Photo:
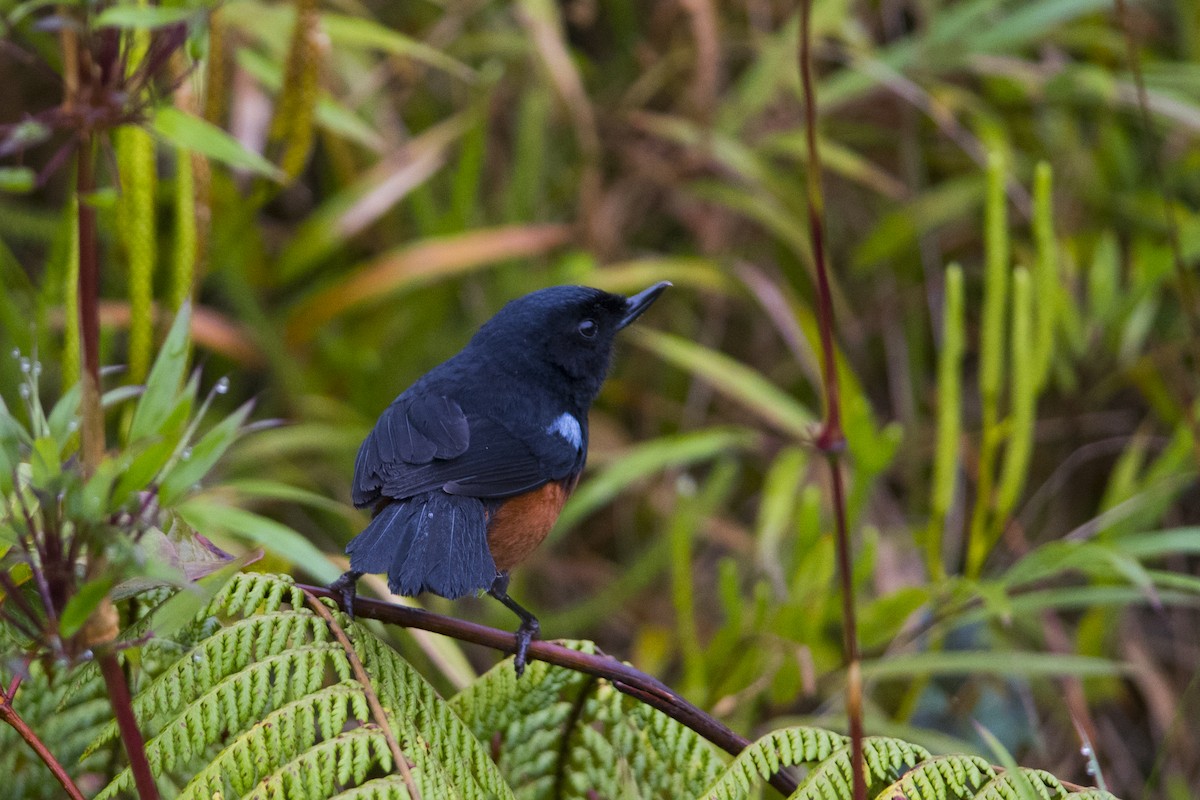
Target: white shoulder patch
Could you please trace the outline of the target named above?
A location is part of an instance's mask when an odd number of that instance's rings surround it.
[[[578,420],[569,413],[564,412],[545,429],[548,433],[560,435],[578,451],[582,449],[582,429]]]

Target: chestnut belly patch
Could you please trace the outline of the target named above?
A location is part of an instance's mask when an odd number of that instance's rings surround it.
[[[494,513],[489,520],[487,530],[488,545],[498,570],[508,570],[525,559],[546,537],[555,523],[569,494],[569,489],[561,482],[550,482],[529,492],[508,499]]]

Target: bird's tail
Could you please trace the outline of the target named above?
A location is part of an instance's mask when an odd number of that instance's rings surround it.
[[[414,596],[427,591],[452,599],[489,588],[496,576],[496,567],[488,546],[486,533],[487,515],[483,502],[476,498],[449,495],[439,490],[422,495],[389,503],[379,511],[368,526],[346,548],[352,570],[364,573],[387,573],[389,590],[401,595]]]

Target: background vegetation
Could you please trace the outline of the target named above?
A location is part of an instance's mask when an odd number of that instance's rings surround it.
[[[793,722],[843,726],[841,632],[824,465],[808,446],[820,407],[797,63],[798,15],[792,4],[604,0],[410,3],[230,2],[217,7],[2,1],[0,226],[1,330],[0,394],[16,407],[24,358],[40,353],[42,393],[52,396],[78,379],[78,331],[72,323],[77,228],[72,153],[80,117],[54,113],[71,94],[72,35],[100,56],[121,44],[109,118],[83,120],[103,135],[95,156],[102,273],[102,363],[129,365],[106,386],[143,382],[164,329],[153,316],[194,297],[193,335],[203,392],[227,377],[228,391],[211,399],[226,415],[254,397],[256,418],[284,421],[238,442],[209,488],[178,502],[179,515],[229,551],[266,550],[255,568],[328,581],[342,570],[341,548],[366,522],[347,502],[354,452],[378,412],[417,375],[459,349],[476,326],[510,298],[547,284],[577,281],[626,292],[665,278],[677,284],[627,338],[592,418],[591,469],[550,543],[514,577],[513,595],[540,614],[547,636],[590,639],[663,679],[746,734]],[[978,720],[1023,762],[1084,783],[1095,770],[1123,797],[1186,798],[1200,782],[1197,601],[1197,321],[1191,270],[1199,254],[1200,9],[1192,2],[1129,5],[1087,0],[844,3],[825,0],[814,5],[829,258],[834,270],[869,732],[899,735],[937,751],[990,753],[971,720]],[[439,638],[400,633],[394,643],[444,693],[466,686],[494,657]],[[434,609],[509,625],[495,604],[421,599]]]

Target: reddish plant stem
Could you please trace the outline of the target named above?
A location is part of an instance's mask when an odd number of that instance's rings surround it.
[[[144,740],[133,712],[131,696],[124,672],[121,667],[115,651],[106,645],[97,652],[96,660],[104,680],[122,742],[126,751],[139,800],[159,800],[158,790],[146,756]]]
[[[853,585],[853,575],[841,461],[846,444],[840,413],[840,391],[833,338],[834,314],[823,236],[823,194],[821,186],[821,164],[816,133],[816,107],[812,68],[811,33],[811,0],[801,0],[800,69],[803,89],[807,151],[807,191],[809,228],[817,278],[818,319],[821,346],[824,406],[824,419],[815,444],[826,457],[831,472],[832,502],[836,528],[837,550],[842,593],[844,649],[848,667],[846,701],[851,750],[852,782],[855,800],[866,800],[867,790],[864,767],[862,709],[862,688]]]
[[[647,704],[686,726],[731,755],[737,755],[750,745],[749,741],[680,696],[658,680],[609,656],[579,652],[551,642],[535,640],[530,643],[527,657],[608,680],[616,689]],[[515,637],[512,633],[414,608],[359,597],[355,601],[356,616],[396,625],[430,631],[468,642],[511,653],[515,647]],[[785,771],[770,777],[770,784],[786,798],[798,788],[795,779]],[[340,595],[324,587],[298,585],[306,593],[340,601]]]
[[[1182,308],[1182,315],[1188,331],[1187,353],[1192,362],[1188,375],[1193,377],[1200,366],[1200,310],[1194,278],[1187,264],[1181,243],[1178,218],[1176,213],[1174,193],[1166,178],[1154,132],[1153,121],[1141,61],[1133,28],[1128,18],[1128,11],[1125,0],[1113,0],[1116,17],[1125,43],[1128,65],[1134,81],[1140,118],[1146,142],[1152,177],[1161,195],[1165,227]],[[1184,381],[1182,410],[1193,432],[1193,458],[1200,467],[1200,420],[1197,416],[1195,406],[1194,380]]]
[[[29,726],[12,705],[13,695],[17,684],[13,684],[13,691],[4,694],[0,701],[0,720],[14,728],[21,737],[49,769],[71,800],[84,800],[84,795],[58,760],[53,755],[45,744]]]

